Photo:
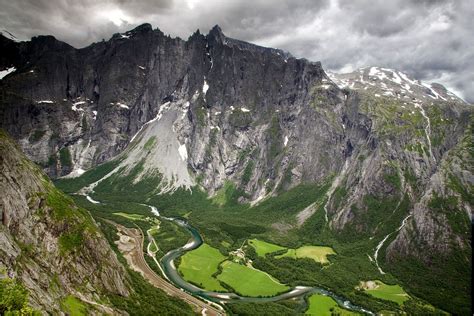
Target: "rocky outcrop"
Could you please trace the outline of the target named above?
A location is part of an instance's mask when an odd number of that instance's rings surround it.
[[[29,291],[31,305],[35,308],[49,313],[58,314],[61,310],[60,302],[68,295],[73,295],[88,303],[99,313],[117,313],[113,309],[105,305],[107,301],[106,294],[116,294],[128,297],[130,291],[126,278],[127,273],[88,212],[75,206],[72,200],[56,189],[44,173],[27,159],[13,141],[0,129],[0,190],[2,194],[0,198],[0,206],[2,222],[0,226],[0,271],[21,281]]]

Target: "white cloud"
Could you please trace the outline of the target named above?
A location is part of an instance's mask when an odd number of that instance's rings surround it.
[[[117,8],[112,8],[114,9],[109,9],[101,11],[98,16],[102,16],[107,20],[111,22],[118,27],[119,27],[124,24],[128,24],[129,20],[130,22],[130,17],[127,16],[121,9]]]

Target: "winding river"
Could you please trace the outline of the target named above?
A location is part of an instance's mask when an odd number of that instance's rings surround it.
[[[338,296],[331,292],[317,287],[310,287],[298,286],[285,293],[271,297],[246,297],[240,296],[234,293],[228,293],[207,291],[196,286],[184,280],[177,271],[174,260],[185,254],[187,252],[196,249],[203,244],[203,240],[197,229],[189,224],[187,221],[181,218],[163,217],[155,207],[147,205],[151,210],[153,214],[163,220],[172,221],[183,228],[191,234],[191,241],[185,245],[176,249],[170,251],[161,258],[160,263],[167,278],[178,287],[192,294],[200,297],[206,300],[218,303],[233,302],[237,301],[244,302],[271,302],[318,293],[329,296],[335,300],[339,305],[347,309],[365,313],[371,315],[375,314],[351,303],[343,298]]]

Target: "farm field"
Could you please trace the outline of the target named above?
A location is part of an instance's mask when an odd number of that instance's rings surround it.
[[[218,279],[230,286],[238,293],[243,296],[249,296],[253,297],[262,296],[273,296],[286,291],[289,290],[289,287],[279,282],[266,273],[262,271],[230,261],[226,261],[221,264],[222,269],[222,273],[217,276]]]
[[[404,305],[402,304],[409,299],[409,295],[405,292],[401,286],[397,285],[388,285],[378,280],[377,280],[371,282],[375,282],[375,286],[363,289],[367,293],[377,298],[388,300],[395,302],[400,305]],[[370,282],[369,280],[366,284]]]
[[[247,241],[255,250],[258,256],[264,257],[267,254],[287,249],[288,251],[286,253],[276,256],[277,260],[278,258],[289,257],[294,259],[303,258],[307,258],[312,259],[319,263],[326,264],[330,262],[326,256],[336,254],[334,250],[330,247],[324,246],[303,246],[296,249],[287,248],[271,243],[256,239],[252,239]]]
[[[287,249],[287,248],[281,246],[256,239],[251,239],[247,241],[255,250],[257,254],[258,255],[264,257],[266,254],[275,252]]]
[[[226,289],[221,286],[218,280],[213,277],[213,274],[217,272],[219,264],[226,259],[218,250],[204,243],[198,248],[187,253],[181,257],[181,262],[178,269],[185,280],[193,283],[209,291],[226,291]]]
[[[309,308],[305,313],[306,315],[323,316],[339,315],[341,316],[358,315],[358,314],[342,308],[338,305],[336,301],[330,297],[320,294],[314,294],[308,298],[309,304]]]
[[[129,219],[133,221],[140,220],[144,220],[145,218],[145,216],[139,214],[125,213],[121,212],[113,213],[115,215],[116,215]]]
[[[336,254],[331,247],[321,246],[303,246],[296,249],[290,249],[284,254],[275,257],[278,258],[288,257],[296,259],[301,258],[309,258],[314,260],[320,263],[325,264],[329,263],[327,256],[329,255]]]

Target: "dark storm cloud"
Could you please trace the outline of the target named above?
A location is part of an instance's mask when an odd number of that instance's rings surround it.
[[[362,0],[303,0],[299,1],[285,0],[276,1],[258,0],[247,1],[227,0],[96,0],[57,0],[0,0],[0,29],[6,29],[23,39],[40,34],[50,34],[77,47],[86,46],[92,42],[110,38],[113,33],[126,31],[141,23],[148,22],[168,34],[186,38],[198,28],[205,33],[214,25],[218,23],[228,36],[286,50],[299,57],[322,61],[324,68],[334,71],[347,71],[361,67],[374,65],[399,69],[421,80],[441,82],[470,101],[474,101],[474,21],[474,11],[471,0],[448,1],[440,0],[400,0],[384,1]]]

